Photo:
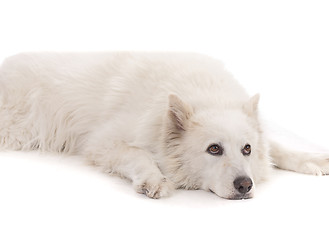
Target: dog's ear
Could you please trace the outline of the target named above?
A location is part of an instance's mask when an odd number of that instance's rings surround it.
[[[249,99],[249,100],[245,105],[244,103],[243,109],[246,114],[251,117],[256,117],[258,112],[258,105],[260,97],[260,96],[261,95],[257,94],[255,95]]]
[[[172,94],[170,95],[169,96],[169,110],[168,115],[169,113],[169,118],[173,126],[178,130],[184,130],[185,132],[188,123],[188,119],[192,116],[193,111],[192,107],[182,101],[178,96]]]

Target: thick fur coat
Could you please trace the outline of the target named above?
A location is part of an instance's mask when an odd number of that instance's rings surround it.
[[[209,190],[224,198],[234,199],[249,198],[253,196],[256,184],[266,178],[271,162],[284,169],[313,174],[329,173],[328,155],[297,152],[286,149],[277,143],[269,141],[264,134],[258,115],[257,107],[259,96],[249,97],[246,92],[219,61],[203,55],[183,53],[139,53],[119,52],[117,53],[28,53],[16,55],[5,60],[0,69],[0,149],[21,150],[37,150],[80,155],[96,165],[102,166],[105,171],[130,179],[136,191],[153,198],[167,196],[176,188]]]

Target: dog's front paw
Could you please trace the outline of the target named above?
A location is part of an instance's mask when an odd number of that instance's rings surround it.
[[[164,177],[160,177],[162,178],[148,179],[141,183],[135,185],[135,188],[138,193],[144,194],[149,197],[155,199],[157,199],[163,197],[169,196],[174,189],[174,185],[171,181]]]
[[[304,162],[300,164],[299,169],[300,167],[300,172],[308,174],[319,175],[317,176],[325,175],[329,175],[329,154],[312,154],[309,160]]]

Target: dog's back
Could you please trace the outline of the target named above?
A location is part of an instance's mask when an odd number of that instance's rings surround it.
[[[205,108],[209,102],[210,97],[212,104],[224,105],[236,103],[239,98],[244,102],[247,97],[242,88],[237,84],[219,61],[199,54],[181,53],[137,53],[120,52],[116,53],[25,53],[8,58],[1,67],[0,74],[0,100],[1,105],[0,114],[2,123],[0,128],[1,146],[6,148],[17,149],[37,149],[61,152],[76,152],[78,147],[82,146],[88,133],[95,127],[111,119],[118,119],[125,123],[127,132],[134,130],[137,121],[152,108],[157,109],[158,116],[151,117],[156,119],[160,118],[167,106],[168,94],[173,93],[179,95],[189,102],[199,101],[194,107]],[[241,93],[231,95],[231,91]]]

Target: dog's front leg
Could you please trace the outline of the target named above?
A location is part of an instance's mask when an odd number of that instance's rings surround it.
[[[279,168],[307,174],[321,175],[325,175],[329,174],[329,153],[314,153],[298,151],[289,149],[283,146],[276,142],[272,141],[270,143],[270,153],[273,163]]]
[[[106,172],[109,172],[131,180],[136,191],[145,195],[151,198],[158,198],[168,196],[174,188],[173,183],[162,174],[153,158],[152,154],[145,150],[134,146],[130,146],[122,141],[118,142],[103,141],[95,146],[90,146],[86,149],[85,154],[88,160],[93,162],[95,165],[102,166]]]

